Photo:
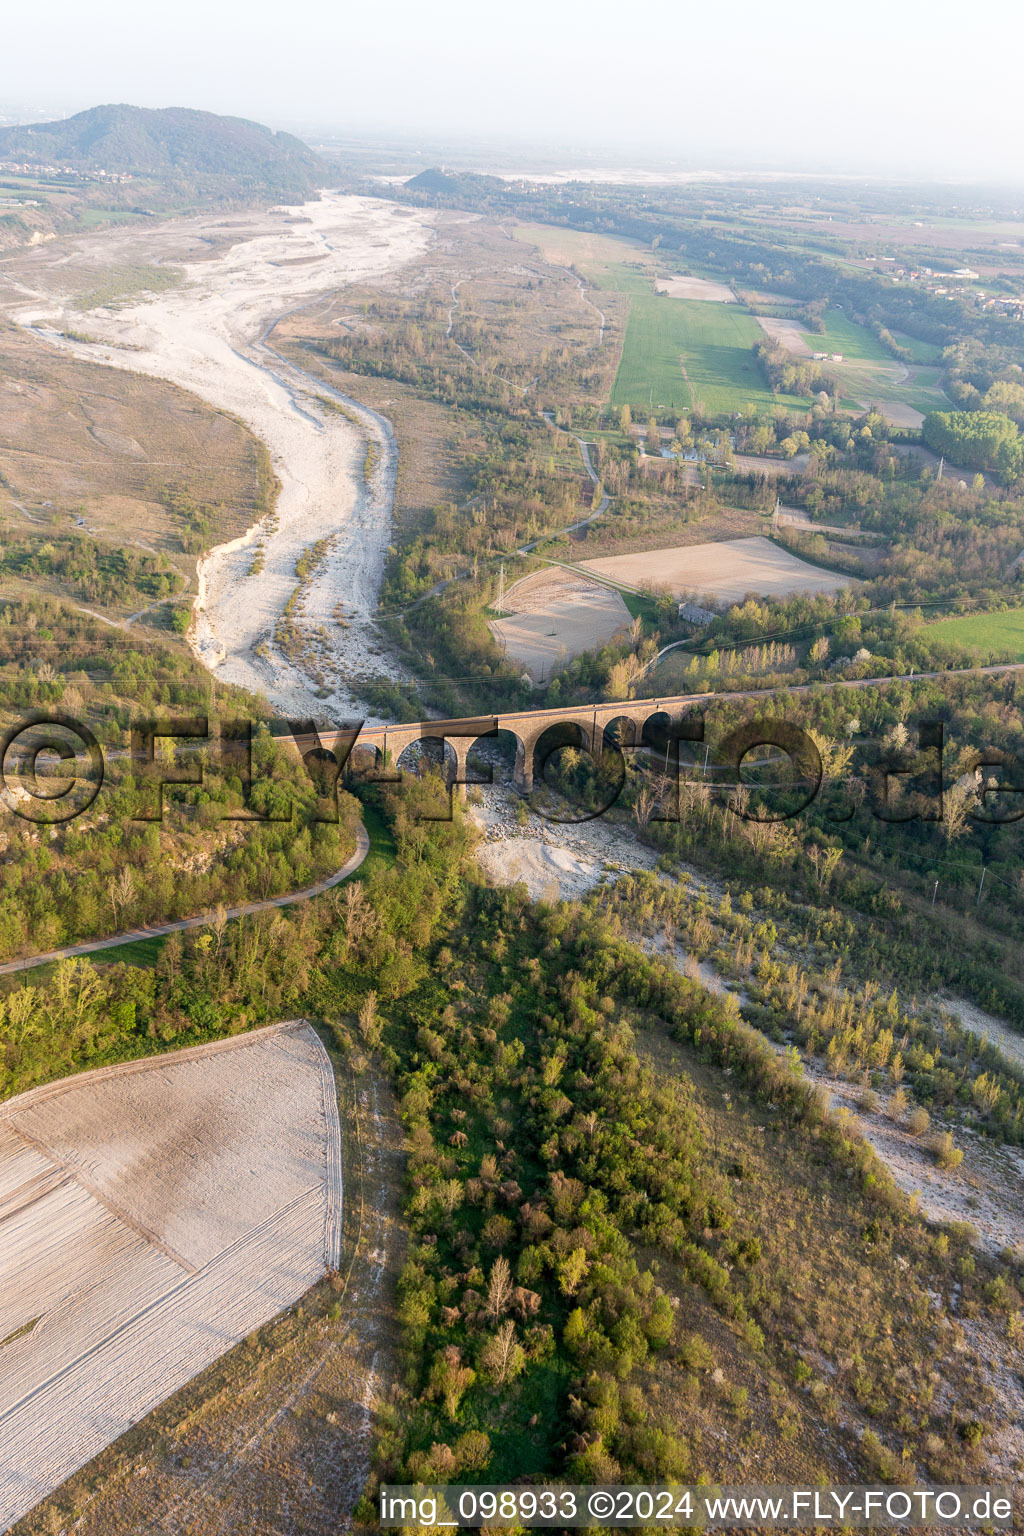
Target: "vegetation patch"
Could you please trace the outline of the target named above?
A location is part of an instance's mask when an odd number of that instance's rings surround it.
[[[179,285],[185,280],[182,269],[171,266],[159,266],[142,264],[110,268],[98,274],[95,286],[75,297],[74,306],[78,311],[85,312],[99,308],[120,308],[145,293],[161,293]]]
[[[929,638],[956,642],[994,659],[1024,663],[1024,607],[981,614],[965,615],[938,621],[928,625]]]

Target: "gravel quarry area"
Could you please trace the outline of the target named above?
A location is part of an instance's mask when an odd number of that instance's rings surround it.
[[[88,1460],[200,1371],[299,1297],[339,1262],[341,1237],[341,1132],[332,1065],[314,1030],[300,1020],[205,1046],[87,1073],[27,1092],[0,1106],[0,1528],[5,1530]]]
[[[398,268],[422,254],[432,237],[431,214],[372,199],[328,194],[301,207],[207,223],[215,254],[182,262],[184,283],[115,309],[69,310],[72,295],[60,289],[61,267],[39,261],[38,288],[19,283],[14,318],[52,343],[84,358],[165,378],[242,419],[268,447],[282,489],[273,514],[201,561],[191,640],[198,656],[219,678],[264,693],[281,712],[300,712],[338,723],[360,714],[356,687],[359,676],[399,677],[372,625],[390,536],[396,465],[394,437],[384,418],[299,372],[276,353],[265,339],[275,319],[325,291]],[[94,238],[83,249],[113,253],[120,261],[158,259],[171,234],[158,228]],[[285,656],[274,630],[300,584],[295,561],[323,539],[330,544],[304,583],[292,615],[302,643]],[[89,341],[69,340],[63,331],[88,332]]]

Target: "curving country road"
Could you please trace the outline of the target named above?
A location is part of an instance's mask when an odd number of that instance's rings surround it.
[[[34,956],[0,964],[0,975],[10,974],[68,958],[79,957],[134,942],[209,925],[219,915],[215,912],[207,912],[165,924],[125,931],[106,938],[87,941]],[[356,830],[357,845],[354,852],[340,870],[313,885],[291,893],[222,910],[224,918],[231,919],[300,903],[322,894],[345,880],[361,866],[370,851],[370,839],[364,825],[360,823]]]

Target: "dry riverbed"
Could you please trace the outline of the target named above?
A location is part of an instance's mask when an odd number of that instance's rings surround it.
[[[179,263],[183,282],[116,308],[76,309],[66,274],[93,258],[158,262],[186,233],[161,227],[86,239],[69,257],[41,256],[21,274],[27,281],[7,285],[6,303],[21,324],[75,355],[167,379],[242,419],[266,445],[282,487],[275,512],[241,537],[210,552],[201,562],[191,641],[200,659],[219,677],[262,693],[281,711],[319,716],[337,722],[366,713],[358,704],[359,678],[399,676],[373,624],[391,528],[397,450],[387,420],[301,373],[277,354],[265,339],[275,319],[318,294],[398,268],[422,254],[431,238],[431,214],[372,199],[326,195],[299,208],[187,226],[193,240],[208,238],[213,248]],[[296,573],[296,562],[319,544],[322,556],[303,580]],[[292,640],[285,641],[280,624],[291,599]]]

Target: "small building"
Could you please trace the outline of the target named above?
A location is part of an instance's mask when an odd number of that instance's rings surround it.
[[[831,356],[831,361],[839,363],[843,362],[843,354],[837,353],[833,353]]]
[[[812,353],[812,359],[818,361],[822,361],[827,359],[828,354],[823,351],[817,351]]]
[[[713,611],[689,602],[683,602],[678,605],[678,616],[686,622],[692,623],[704,627],[711,623],[718,615]]]

